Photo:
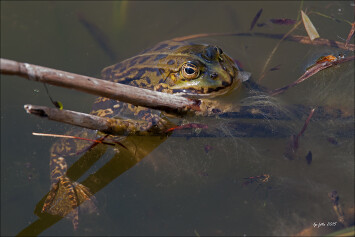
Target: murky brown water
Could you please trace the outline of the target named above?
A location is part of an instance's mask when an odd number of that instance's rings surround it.
[[[239,132],[237,137],[230,124],[237,122],[232,118],[196,118],[193,122],[202,122],[218,128],[221,133],[216,137],[170,137],[159,145],[159,141],[151,141],[150,149],[159,146],[138,163],[95,194],[99,215],[81,213],[79,219],[79,229],[74,233],[70,220],[63,219],[51,226],[39,225],[42,235],[245,235],[288,235],[297,233],[317,222],[338,221],[327,194],[337,189],[344,209],[352,208],[354,201],[354,122],[354,63],[347,63],[320,73],[275,99],[265,101],[291,116],[289,120],[279,120],[275,117],[268,120],[241,120],[250,123],[263,123],[271,131],[264,136]],[[158,42],[172,38],[196,33],[229,32],[249,32],[251,21],[259,9],[264,8],[258,23],[268,23],[262,27],[256,26],[252,32],[285,33],[293,26],[280,26],[267,22],[272,18],[287,18],[296,19],[300,3],[295,1],[285,2],[198,1],[194,2],[119,2],[17,2],[1,1],[1,57],[50,67],[76,73],[98,77],[102,68],[134,55]],[[1,76],[1,235],[15,235],[38,220],[34,212],[36,205],[49,190],[49,149],[54,139],[31,136],[31,132],[41,132],[62,134],[70,127],[28,115],[23,108],[23,104],[51,105],[43,85],[16,77]],[[260,84],[269,88],[278,88],[296,80],[312,62],[323,55],[344,53],[349,56],[350,52],[329,47],[304,45],[292,42],[282,42],[268,68],[280,65],[280,69],[266,74]],[[254,37],[209,37],[197,41],[218,45],[231,56],[241,62],[245,70],[252,72],[254,79],[258,79],[266,60],[277,43],[277,39]],[[348,113],[351,118],[335,117],[317,117],[317,110],[301,140],[297,158],[291,161],[282,157],[290,135],[300,131],[308,113],[294,114],[285,107],[301,104],[310,108],[321,106],[340,109]],[[65,108],[88,113],[95,97],[71,90],[49,86],[51,96],[63,103]],[[302,8],[354,22],[353,1],[305,2]],[[314,13],[310,17],[322,37],[344,42],[350,29],[350,24],[327,19]],[[92,37],[78,19],[78,14],[95,23],[109,39],[117,58],[113,60]],[[271,174],[270,182],[260,185],[254,183],[243,187],[244,178],[264,174]],[[111,149],[90,169],[80,181],[103,166],[115,154]],[[230,96],[227,100],[237,103],[255,103],[256,99]],[[305,157],[310,150],[313,155],[311,165],[307,164]],[[293,34],[306,35],[304,28],[300,26]],[[148,141],[133,141],[133,145],[149,145]],[[280,127],[286,128],[279,135]]]

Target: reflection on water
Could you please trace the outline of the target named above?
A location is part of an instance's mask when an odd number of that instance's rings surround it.
[[[99,215],[79,213],[79,229],[74,233],[70,221],[39,214],[49,187],[48,151],[54,139],[32,137],[30,132],[63,133],[69,127],[27,116],[22,109],[26,103],[51,105],[42,86],[14,77],[2,77],[1,82],[1,182],[2,190],[1,195],[2,235],[14,235],[37,222],[39,216],[45,221],[33,232],[48,235],[197,235],[286,235],[295,234],[318,223],[338,222],[335,227],[318,229],[334,231],[341,226],[328,194],[336,190],[346,218],[354,202],[354,77],[354,67],[352,62],[322,71],[298,86],[275,98],[268,97],[261,93],[252,94],[245,89],[221,99],[222,103],[227,104],[236,112],[217,117],[188,117],[185,122],[208,124],[208,129],[193,129],[177,132],[165,140],[159,137],[147,138],[130,138],[127,142],[129,150],[122,149],[118,156],[111,147],[96,154],[99,160],[89,156],[76,162],[75,158],[69,162],[74,165],[71,176],[90,188],[96,197]],[[125,26],[112,21],[119,18],[114,14],[121,6],[114,1],[101,4],[90,2],[84,4],[63,2],[21,3],[2,2],[1,27],[1,57],[24,61],[96,77],[102,68],[114,63],[79,22],[77,13],[81,14],[99,26],[113,44],[120,60],[127,58],[160,41],[179,36],[204,32],[248,31],[252,20],[258,10],[263,7],[262,22],[272,18],[296,18],[299,2],[288,3],[232,2],[215,3],[211,2],[172,2],[156,3],[130,2],[126,5]],[[270,63],[270,67],[282,64],[278,70],[267,73],[260,84],[271,89],[281,87],[297,79],[311,63],[321,55],[331,53],[336,55],[343,50],[284,42]],[[219,45],[223,50],[243,63],[244,69],[252,72],[254,78],[258,78],[266,59],[277,42],[275,39],[219,37],[203,39],[198,41]],[[95,97],[59,88],[49,87],[52,97],[63,102],[64,108],[88,112]],[[310,14],[311,21],[320,28],[321,37],[337,40],[348,37],[349,25]],[[353,12],[349,2],[304,3],[304,8],[311,8],[335,18],[353,20]],[[315,111],[304,134],[300,136],[299,145],[293,160],[285,159],[284,154],[292,135],[299,133],[313,107]],[[237,118],[243,107],[270,108],[261,112],[261,116]],[[255,27],[255,31],[285,33],[288,27],[270,25],[266,27]],[[243,186],[247,178],[266,175],[271,175],[267,182],[253,182]],[[312,162],[307,162],[306,155],[312,152]],[[296,34],[305,34],[300,28]]]

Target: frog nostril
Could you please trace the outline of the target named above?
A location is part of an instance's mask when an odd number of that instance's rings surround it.
[[[216,73],[211,73],[210,76],[213,80],[214,79],[218,77],[218,74]]]

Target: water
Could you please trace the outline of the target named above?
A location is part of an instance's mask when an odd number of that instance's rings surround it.
[[[347,63],[320,73],[270,102],[274,106],[291,114],[291,121],[265,120],[266,125],[277,132],[281,125],[290,133],[278,136],[233,136],[228,123],[234,119],[195,118],[193,122],[204,122],[219,128],[224,137],[171,137],[165,141],[132,141],[132,147],[148,146],[151,151],[144,159],[96,193],[97,206],[99,214],[80,214],[79,219],[79,228],[75,233],[69,220],[63,219],[51,226],[40,224],[41,235],[250,235],[288,235],[297,233],[317,222],[338,221],[327,194],[337,189],[344,211],[354,205],[354,124],[354,67],[352,63]],[[91,76],[98,77],[102,68],[134,55],[160,41],[191,34],[210,32],[248,32],[253,18],[259,9],[264,8],[258,23],[264,23],[271,18],[287,18],[296,19],[300,3],[295,1],[285,2],[210,2],[106,2],[17,2],[1,1],[1,57]],[[34,212],[36,205],[49,190],[49,149],[55,139],[32,136],[32,132],[63,134],[70,126],[49,121],[26,114],[22,105],[29,104],[52,106],[42,84],[28,81],[18,77],[1,76],[1,235],[15,235],[38,220]],[[268,72],[260,83],[264,86],[276,89],[295,80],[321,55],[345,53],[349,56],[350,52],[323,46],[304,45],[292,42],[282,42],[268,68],[280,65],[280,70]],[[254,79],[259,78],[264,64],[278,40],[258,37],[209,37],[197,41],[218,45],[231,56],[242,62],[245,70],[252,72]],[[311,107],[340,108],[349,114],[350,119],[316,117],[317,110],[300,142],[300,147],[295,160],[284,159],[283,154],[289,141],[289,135],[300,131],[307,116],[306,112],[299,117],[292,114],[285,106],[300,104]],[[64,108],[88,113],[95,97],[71,90],[49,86],[51,97],[64,103]],[[302,8],[354,22],[352,1],[331,2],[305,2]],[[312,13],[310,17],[322,37],[343,42],[351,28],[348,23],[333,21]],[[95,23],[109,39],[117,57],[114,61],[93,38],[79,21],[78,14]],[[292,27],[269,24],[262,27],[255,27],[253,31],[269,33],[285,33]],[[245,177],[271,174],[270,182],[259,185],[255,183],[244,186]],[[115,153],[110,149],[80,180],[104,166]],[[309,150],[313,153],[312,163],[308,166],[305,157]],[[306,35],[305,30],[300,26],[293,34]],[[256,99],[249,100],[240,96],[244,103],[254,103]],[[252,120],[251,124],[263,122],[258,120]],[[230,102],[237,99],[229,97]]]

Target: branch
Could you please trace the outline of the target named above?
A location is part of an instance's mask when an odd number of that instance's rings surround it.
[[[158,92],[122,84],[99,79],[58,70],[26,63],[23,63],[1,58],[0,61],[0,68],[1,74],[14,75],[20,76],[31,80],[68,88],[77,90],[88,93],[113,99],[132,104],[138,106],[142,106],[167,112],[180,113],[190,109],[198,110],[199,107],[196,105],[196,101],[193,101],[186,98],[166,93]]]
[[[348,57],[333,61],[327,61],[317,64],[316,64],[310,68],[300,77],[295,81],[288,85],[280,88],[275,89],[269,92],[271,96],[274,96],[280,94],[293,87],[299,84],[305,80],[312,76],[320,71],[330,67],[333,66],[350,61],[353,61],[355,58],[355,56],[350,56]]]
[[[69,124],[94,130],[98,130],[104,133],[114,135],[147,135],[162,134],[158,130],[153,128],[149,130],[140,130],[137,128],[148,126],[146,121],[125,120],[103,117],[93,115],[74,111],[66,110],[62,110],[43,106],[29,105],[25,105],[24,107],[27,113],[35,115],[55,121]]]
[[[256,32],[254,33],[204,33],[186,36],[182,37],[174,38],[173,40],[177,41],[181,41],[194,39],[199,38],[215,36],[228,36],[253,37],[253,36],[269,38],[280,39],[284,39],[284,40],[297,42],[302,44],[306,44],[322,46],[326,46],[343,49],[344,50],[354,51],[355,49],[355,45],[353,44],[346,44],[338,41],[321,38],[318,38],[312,41],[310,40],[308,36],[293,35],[289,35],[284,38],[285,35],[283,34],[272,34],[266,33]]]

